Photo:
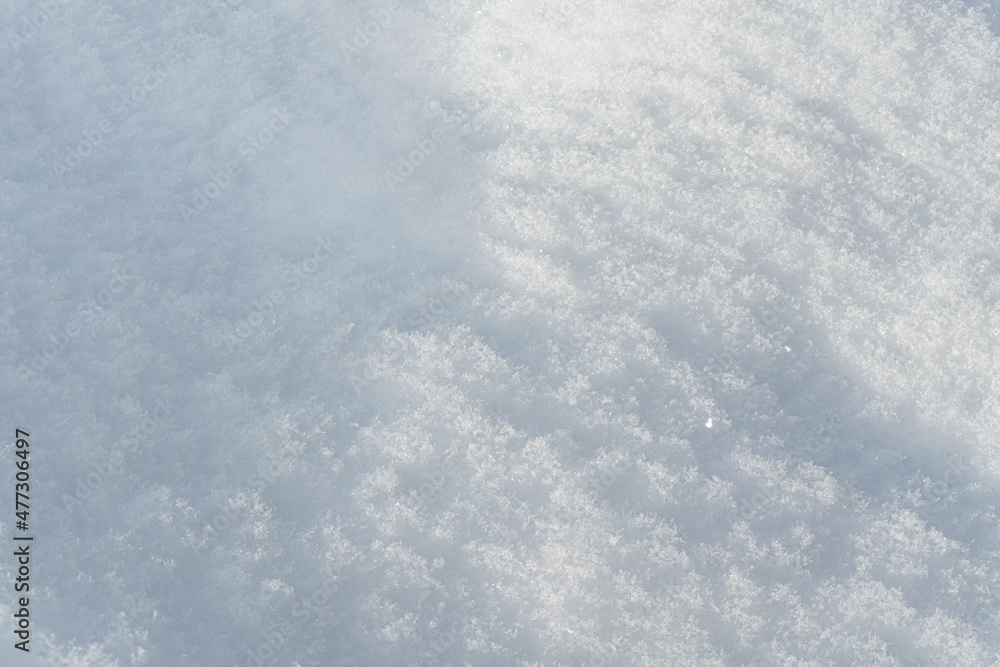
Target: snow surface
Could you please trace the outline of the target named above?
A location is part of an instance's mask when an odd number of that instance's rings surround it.
[[[1000,665],[1000,540],[996,523],[1000,468],[1000,166],[1000,13],[991,2],[943,4],[927,0],[597,2],[593,0],[417,3],[231,0],[174,3],[7,0],[0,2],[0,310],[4,498],[12,497],[14,428],[32,432],[34,665],[378,665]],[[13,558],[1,558],[5,664],[33,664],[11,649]],[[3,507],[3,532],[13,533],[13,508]]]

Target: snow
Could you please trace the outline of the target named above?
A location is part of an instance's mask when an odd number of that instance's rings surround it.
[[[993,2],[731,2],[307,2],[246,0],[172,4],[9,1],[0,4],[0,151],[0,382],[5,462],[14,462],[14,428],[32,432],[32,655],[14,654],[8,630],[3,664],[196,666],[235,665],[1000,665],[1000,416],[1000,165],[1000,14]],[[0,557],[0,615],[13,618],[15,560]],[[6,535],[15,533],[13,507],[0,517]],[[2,482],[13,497],[13,467]]]

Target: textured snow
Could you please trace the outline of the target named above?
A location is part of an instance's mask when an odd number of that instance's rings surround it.
[[[1000,12],[989,2],[878,1],[472,2],[99,2],[0,2],[0,397],[5,467],[12,461],[14,428],[33,433],[33,656],[38,664],[68,666],[369,665],[1000,665],[1000,358]],[[14,561],[0,557],[0,613],[12,618]],[[13,533],[13,507],[4,506],[0,524]]]

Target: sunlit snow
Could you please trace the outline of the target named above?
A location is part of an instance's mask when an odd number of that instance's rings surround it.
[[[477,2],[18,2],[0,2],[0,390],[5,536],[14,530],[14,429],[32,433],[32,654],[13,650],[15,558],[0,557],[3,665],[107,666],[560,665],[1000,665],[1000,357],[1000,15],[990,2],[866,1]]]

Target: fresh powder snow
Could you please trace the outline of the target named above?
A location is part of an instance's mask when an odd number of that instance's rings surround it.
[[[0,399],[4,550],[0,563],[3,665],[206,667],[446,665],[587,666],[1000,665],[1000,5],[924,0],[416,1],[213,0],[208,2],[5,0],[0,5]],[[18,461],[30,461],[30,518],[19,528],[14,499]],[[30,591],[17,593],[16,536],[31,536]],[[28,644],[16,633],[26,595]]]

